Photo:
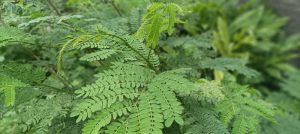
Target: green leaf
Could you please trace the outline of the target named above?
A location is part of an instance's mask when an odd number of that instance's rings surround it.
[[[260,21],[262,16],[264,12],[264,7],[260,6],[260,7],[254,9],[243,14],[239,16],[234,20],[230,26],[230,29],[234,32],[235,32],[240,28],[241,28],[247,31],[251,31],[255,30],[255,29],[258,25],[259,21]]]
[[[23,44],[21,45],[28,44],[32,44],[34,40],[33,36],[30,35],[19,29],[15,27],[4,26],[0,26],[0,48],[2,47],[16,43]]]
[[[5,105],[8,106],[13,106],[15,102],[15,95],[16,95],[15,91],[15,87],[11,86],[6,86],[8,87],[4,88],[5,101]]]
[[[248,130],[247,126],[248,122],[245,116],[246,115],[239,115],[239,117],[235,120],[237,121],[234,121],[233,127],[232,134],[247,134]]]
[[[80,60],[89,61],[93,61],[102,60],[106,59],[110,57],[114,54],[117,53],[115,50],[111,49],[106,49],[108,50],[102,50],[95,52],[87,54],[80,58]]]
[[[174,121],[174,118],[168,118],[165,122],[165,126],[168,127],[170,127]]]
[[[3,75],[0,75],[0,89],[2,89],[4,93],[5,97],[5,105],[8,106],[13,106],[15,102],[15,98],[16,94],[15,89],[18,87],[23,87],[27,86],[26,84],[17,79]]]
[[[224,43],[225,47],[229,48],[228,47],[230,38],[229,37],[229,32],[227,24],[225,20],[221,18],[218,18],[217,24],[218,30],[219,36],[220,34],[220,40]]]
[[[179,125],[183,125],[184,123],[183,119],[181,118],[183,117],[177,116],[176,115],[175,120]]]
[[[162,15],[163,14],[156,14],[153,18],[152,23],[148,29],[149,29],[149,33],[147,33],[147,37],[146,38],[147,42],[147,46],[150,48],[155,49],[158,44],[158,40],[160,35],[160,31],[163,24]]]

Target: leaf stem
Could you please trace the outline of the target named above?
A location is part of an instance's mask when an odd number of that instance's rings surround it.
[[[74,94],[75,93],[69,90],[65,90],[55,87],[49,85],[43,84],[36,84],[39,86],[50,88],[56,91],[70,94]]]
[[[59,16],[61,16],[61,13],[59,11],[52,2],[51,0],[47,0],[48,4],[54,9],[55,13]]]
[[[124,39],[121,37],[117,35],[111,34],[104,31],[99,31],[109,36],[110,36],[114,37],[120,40],[125,43],[126,46],[132,50],[137,54],[147,63],[148,67],[149,67],[153,70],[157,72],[156,68],[151,64],[149,60],[145,57],[138,51],[133,47]],[[150,49],[149,51],[151,51]]]
[[[70,89],[74,89],[72,85],[63,77],[60,75],[58,75],[58,73],[54,71],[55,70],[51,67],[49,67],[49,72],[52,74],[62,82],[65,86],[66,87]]]
[[[115,3],[115,1],[113,0],[111,0],[111,4],[121,18],[122,16],[122,15],[119,9]]]

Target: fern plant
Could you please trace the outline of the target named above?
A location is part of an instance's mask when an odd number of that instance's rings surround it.
[[[93,118],[88,121],[83,129],[83,133],[97,133],[102,128],[107,133],[162,133],[161,129],[165,127],[170,127],[174,121],[183,126],[182,112],[183,114],[183,107],[177,99],[176,94],[183,97],[190,96],[197,99],[197,101],[211,102],[212,103],[221,101],[224,96],[216,91],[216,87],[211,85],[211,93],[205,91],[209,85],[200,84],[197,86],[181,76],[186,70],[177,70],[167,71],[157,75],[153,70],[148,69],[136,65],[120,63],[116,63],[111,69],[96,75],[97,79],[96,83],[86,86],[76,92],[79,96],[85,98],[82,102],[76,105],[71,115],[72,116],[78,116],[77,121],[85,120],[88,118]],[[94,112],[97,115],[93,116]]]
[[[232,127],[231,133],[238,134],[254,133],[258,133],[259,118],[261,117],[275,122],[276,121],[272,118],[275,114],[275,107],[270,104],[255,97],[251,97],[251,94],[249,94],[249,89],[246,87],[241,86],[236,84],[230,84],[226,86],[226,92],[232,92],[234,93],[227,94],[227,98],[219,104],[216,106],[216,110],[220,112],[220,119],[224,124],[224,125],[228,127]]]
[[[70,40],[64,45],[59,57],[59,65],[63,62],[61,61],[64,50],[69,47],[73,48],[88,49],[95,51],[82,57],[81,60],[92,61],[98,61],[105,66],[111,68],[96,75],[97,79],[95,83],[86,86],[80,89],[75,92],[78,96],[84,99],[74,107],[71,117],[77,116],[77,122],[89,119],[82,130],[85,134],[97,133],[101,130],[107,133],[162,133],[163,126],[169,127],[175,122],[183,126],[183,119],[182,117],[183,107],[175,94],[189,94],[197,90],[196,86],[184,77],[185,69],[173,70],[160,73],[158,69],[159,63],[158,57],[151,48],[153,48],[159,38],[152,36],[152,31],[145,31],[147,44],[152,44],[149,49],[140,39],[135,36],[125,35],[112,31],[102,27],[98,27],[96,34],[85,34]],[[169,10],[175,10],[179,7],[174,4],[161,4],[155,3],[150,6],[143,23],[140,29],[144,29],[149,20],[154,26],[159,21],[157,17],[151,17],[159,7],[168,7]],[[170,20],[170,25],[174,25],[174,20]],[[175,13],[172,13],[171,17],[174,17]],[[155,36],[159,36],[159,33],[155,33]],[[158,30],[163,29],[159,26]]]
[[[147,65],[148,62],[149,68],[156,66],[157,61],[151,61],[139,62],[138,56],[143,56],[142,52],[148,49],[144,47],[145,50],[140,50],[132,49],[130,44],[130,51],[136,52],[138,58],[132,57],[136,62],[129,62],[125,63],[117,62],[112,63],[111,69],[96,75],[98,78],[95,83],[82,88],[82,89],[75,91],[79,96],[85,98],[82,102],[76,105],[71,116],[78,116],[77,121],[85,120],[88,118],[92,117],[93,113],[98,112],[94,118],[88,121],[83,129],[83,133],[97,133],[102,127],[102,129],[111,122],[121,117],[127,117],[121,120],[126,120],[140,129],[134,129],[129,126],[112,126],[112,128],[118,128],[129,127],[128,133],[138,132],[143,133],[162,133],[163,123],[168,127],[175,121],[180,124],[184,124],[181,115],[183,108],[177,99],[175,93],[178,93],[196,90],[195,86],[181,75],[185,70],[175,70],[156,74],[154,70],[139,65]],[[120,132],[120,130],[112,130],[109,126],[107,132]],[[126,61],[123,57],[119,57],[121,61]],[[128,117],[124,116],[129,112],[131,113]],[[112,123],[117,125],[119,123]]]

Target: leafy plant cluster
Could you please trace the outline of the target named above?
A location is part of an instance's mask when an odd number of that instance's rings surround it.
[[[101,133],[114,134],[158,134],[162,133],[179,134],[230,134],[267,133],[292,134],[299,132],[300,120],[300,90],[298,89],[300,81],[300,70],[289,63],[289,61],[300,56],[296,52],[299,48],[300,35],[287,35],[282,29],[288,19],[277,15],[261,1],[253,0],[242,3],[237,0],[172,0],[132,0],[128,1],[116,0],[88,0],[84,1],[74,0],[51,0],[41,1],[35,0],[15,1],[5,0],[0,2],[0,106],[0,132],[4,134],[17,134],[21,133],[36,134],[82,134],[97,134]]]

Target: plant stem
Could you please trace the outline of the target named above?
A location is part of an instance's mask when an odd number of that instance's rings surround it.
[[[51,74],[52,74],[62,82],[65,86],[66,87],[70,89],[73,89],[73,87],[67,80],[62,77],[63,76],[58,75],[58,73],[56,73],[52,67],[49,67],[49,70]]]
[[[61,16],[61,13],[59,11],[52,2],[51,0],[47,0],[48,3],[53,9],[58,16]]]
[[[52,67],[48,67],[48,71],[61,81],[65,86],[71,89],[73,89],[73,88],[69,82],[62,77],[57,74]],[[31,53],[32,57],[36,59],[36,60],[40,60],[40,58],[36,55],[34,53],[31,49],[26,48],[25,51],[27,51],[30,55]]]
[[[119,9],[116,5],[114,0],[111,0],[111,4],[116,11],[121,18],[122,16],[122,15]]]
[[[39,86],[50,88],[56,91],[70,94],[74,94],[74,92],[72,92],[69,90],[65,90],[58,88],[48,85],[44,84],[36,84]]]
[[[107,33],[103,31],[99,31],[109,36],[111,36],[121,40],[121,41],[125,43],[126,46],[132,50],[137,54],[147,63],[148,67],[157,72],[159,70],[155,70],[157,69],[151,64],[149,60],[140,53],[134,48],[124,39],[123,38],[113,34]]]

